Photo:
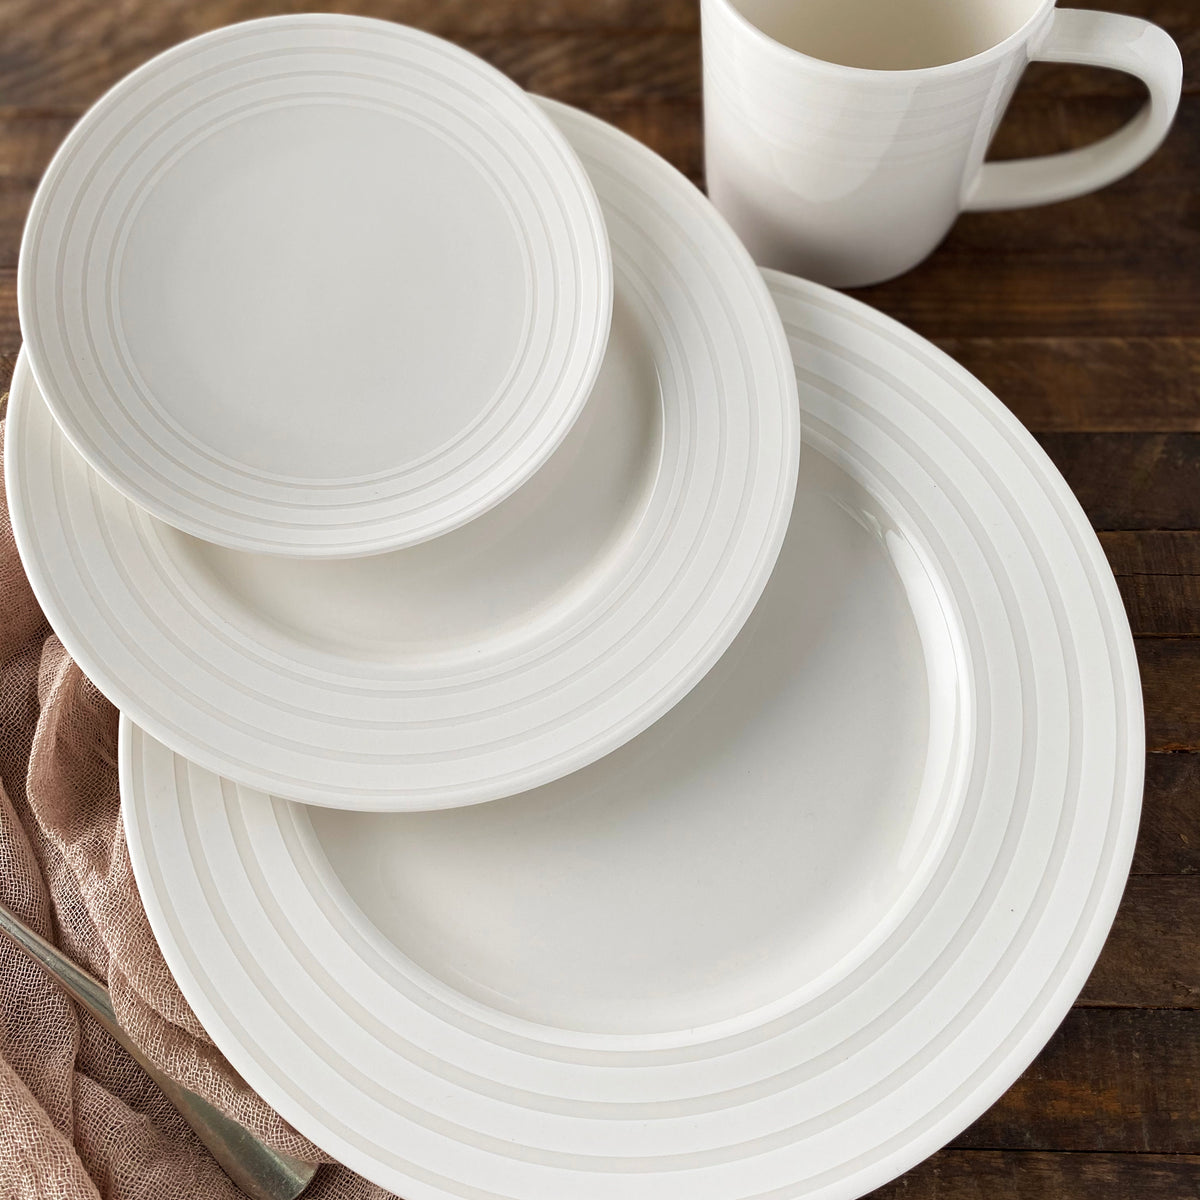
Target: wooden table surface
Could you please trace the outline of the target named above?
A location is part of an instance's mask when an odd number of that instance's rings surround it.
[[[1200,1196],[1200,0],[1084,0],[1155,19],[1180,41],[1185,61],[1185,92],[1175,128],[1164,149],[1136,175],[1098,194],[1049,208],[964,217],[931,260],[901,279],[857,294],[941,345],[981,378],[1032,430],[1068,479],[1099,533],[1128,606],[1143,675],[1148,745],[1145,810],[1131,879],[1109,943],[1078,1002],[1043,1054],[1006,1096],[943,1151],[879,1193],[883,1197],[1008,1200],[1178,1200]],[[371,0],[345,4],[326,1],[325,7],[399,20],[437,32],[482,55],[529,89],[585,108],[640,138],[702,183],[697,0]],[[173,42],[233,20],[322,6],[243,0],[0,0],[0,388],[6,387],[20,342],[14,291],[19,234],[34,186],[52,152],[86,105],[126,72]],[[1138,87],[1123,76],[1081,68],[1044,67],[1029,72],[997,140],[997,155],[1042,153],[1092,140],[1123,122],[1140,103]]]

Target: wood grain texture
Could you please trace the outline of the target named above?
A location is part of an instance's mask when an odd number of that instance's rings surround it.
[[[1186,530],[1200,527],[1200,434],[1107,434],[1052,432],[1038,435],[1038,440],[1070,485],[1097,530]]]
[[[1200,955],[1195,951],[1200,942],[1200,875],[1184,876],[1135,876],[1128,883],[1114,927],[1079,1001],[1083,1005],[1110,1007],[1200,1009]]]
[[[1182,636],[1196,636],[1200,631],[1200,575],[1135,574],[1118,576],[1117,581],[1132,626],[1145,635]],[[1155,537],[1155,533],[1147,533],[1146,537]]]
[[[1152,753],[1147,756],[1142,820],[1132,869],[1135,874],[1190,875],[1200,873],[1200,753]],[[1193,944],[1192,955],[1200,960],[1200,946]]]
[[[523,87],[569,101],[595,96],[624,97],[668,96],[698,98],[700,90],[699,42],[694,33],[651,27],[604,35],[596,30],[527,30],[499,33],[470,31],[453,34],[452,40],[505,72]],[[97,25],[95,53],[80,55],[78,44],[70,41],[63,46],[25,48],[19,29],[0,55],[0,107],[79,109],[91,103],[121,77],[182,37],[127,42],[123,29],[109,28],[105,17],[117,18],[116,9],[88,4],[88,25]],[[209,22],[210,6],[192,6],[205,17],[200,23],[180,19],[171,23],[172,29],[202,32],[226,22]],[[45,5],[46,10],[55,12],[59,5]]]
[[[986,330],[991,337],[1200,337],[1200,316],[1183,269],[1175,258],[1151,250],[1140,256],[1134,251],[1095,255],[1034,245],[1021,252],[981,254],[964,251],[957,242],[962,226],[993,220],[989,213],[964,216],[944,246],[914,271],[893,282],[850,293],[897,318],[929,339],[968,337]]]
[[[1200,533],[1194,530],[1152,530],[1148,531],[1109,531],[1100,533],[1100,540],[1118,583],[1133,630],[1143,636],[1200,636]]]
[[[959,1148],[1095,1151],[1170,1154],[1200,1154],[1200,1011],[1074,1008],[1036,1061],[999,1101],[951,1144]]]
[[[1145,576],[1159,578],[1191,578],[1200,575],[1200,534],[1196,530],[1162,531],[1107,531],[1098,534],[1100,542],[1118,579],[1124,576]]]
[[[1200,1193],[1200,1158],[1180,1155],[1077,1154],[1028,1151],[975,1151],[947,1150],[938,1153],[897,1180],[869,1194],[872,1200],[1077,1200],[1094,1200],[1110,1196],[1135,1197],[1139,1200],[1194,1200]]]
[[[1200,750],[1200,639],[1152,638],[1137,640],[1137,652],[1146,710],[1146,738],[1148,749],[1158,751]]]
[[[1034,432],[1200,432],[1200,338],[1176,337],[972,337],[962,336],[939,339],[937,344],[981,380]]]

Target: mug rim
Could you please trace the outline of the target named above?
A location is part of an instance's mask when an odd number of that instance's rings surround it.
[[[702,0],[701,13],[709,6],[716,6],[728,13],[736,23],[767,48],[791,59],[802,59],[806,65],[833,73],[849,73],[866,78],[884,79],[923,76],[944,76],[966,72],[1006,53],[1028,36],[1034,26],[1056,7],[1056,0],[1040,0],[1036,8],[1018,28],[996,43],[972,55],[949,62],[925,67],[891,68],[862,67],[838,63],[812,55],[783,43],[758,26],[738,8],[734,0]]]

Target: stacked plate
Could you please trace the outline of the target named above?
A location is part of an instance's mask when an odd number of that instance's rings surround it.
[[[313,15],[250,22],[187,42],[128,76],[81,120],[52,163],[29,215],[18,279],[25,347],[13,380],[6,450],[9,502],[21,556],[49,619],[74,657],[122,710],[121,781],[127,836],[147,913],[183,991],[230,1062],[286,1117],[331,1154],[409,1199],[855,1197],[903,1170],[958,1132],[1016,1077],[1048,1037],[1085,979],[1113,916],[1132,852],[1141,787],[1141,708],[1129,627],[1097,541],[1062,479],[999,402],[942,354],[862,305],[787,276],[760,273],[708,202],[664,162],[608,125],[523,92],[465,51],[399,25]]]

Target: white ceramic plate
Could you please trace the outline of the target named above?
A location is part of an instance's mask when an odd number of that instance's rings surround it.
[[[993,396],[935,348],[853,300],[781,275],[769,276],[794,353],[807,436],[794,517],[777,569],[757,611],[719,665],[689,697],[638,739],[583,771],[524,796],[454,813],[371,815],[308,809],[235,787],[171,754],[124,720],[120,745],[124,815],[140,891],[169,964],[205,1026],[242,1075],[294,1124],[352,1167],[411,1200],[731,1200],[859,1196],[903,1171],[958,1133],[1012,1082],[1044,1044],[1087,977],[1115,913],[1136,838],[1144,741],[1133,645],[1113,578],[1083,513],[1043,453]]]
[[[58,430],[22,360],[14,376],[8,434],[8,488],[18,547],[44,610],[67,647],[109,697],[154,736],[195,761],[245,784],[315,803],[362,809],[433,809],[511,795],[579,768],[629,739],[671,707],[715,662],[753,609],[779,551],[794,495],[800,418],[784,332],[765,285],[746,253],[701,194],[658,157],[607,125],[569,109],[548,105],[593,175],[611,235],[616,273],[615,318],[605,363],[586,411],[553,459],[518,494],[467,526],[421,546],[361,560],[317,561],[242,554],[193,539],[141,512],[89,469]]]
[[[80,121],[57,154],[35,196],[21,249],[18,284],[21,323],[33,373],[58,422],[87,461],[116,488],[162,520],[209,541],[248,551],[320,556],[363,555],[422,541],[467,522],[513,492],[551,455],[582,410],[602,361],[611,311],[611,264],[600,208],[585,172],[556,127],[525,92],[484,62],[445,41],[402,26],[345,15],[317,14],[256,20],[203,35],[157,57],[114,87]]]

